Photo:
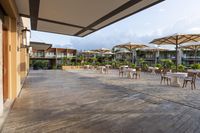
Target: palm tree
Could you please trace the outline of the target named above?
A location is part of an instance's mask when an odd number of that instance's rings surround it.
[[[96,57],[92,57],[91,59],[93,64],[95,64],[97,60],[97,58]]]
[[[79,61],[80,59],[81,66],[84,62],[84,56],[82,55],[81,54],[78,58]]]

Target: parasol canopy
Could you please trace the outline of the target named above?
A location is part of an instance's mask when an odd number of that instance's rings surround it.
[[[92,51],[101,53],[110,52],[111,52],[111,50],[106,48],[100,48],[102,49],[90,50]]]
[[[194,51],[194,55],[195,59],[194,61],[196,64],[196,60],[197,52],[200,48],[200,42],[196,42],[198,43],[192,43],[186,44],[181,46],[181,48],[186,49],[190,49]]]
[[[197,50],[200,49],[200,42],[196,42],[198,43],[188,43],[184,45],[180,46],[180,48],[189,49],[193,50]]]
[[[102,54],[106,55],[114,55],[114,53],[110,51],[111,52],[106,52]]]
[[[137,43],[133,43],[129,42],[129,43],[117,45],[115,47],[121,48],[125,48],[129,50],[130,51],[134,49],[143,48],[148,47],[148,46],[143,44]]]
[[[154,53],[155,53],[155,63],[156,65],[159,61],[160,50],[161,51],[168,51],[168,49],[159,47],[160,46],[150,46],[152,47],[148,47],[140,49],[142,51],[150,51]]]
[[[157,46],[153,47],[148,47],[140,49],[142,51],[154,51],[152,52],[157,51],[167,51],[169,50],[165,48],[161,48]]]
[[[200,41],[200,34],[173,34],[175,35],[168,36],[161,38],[154,39],[154,40],[149,43],[151,43],[159,45],[170,45],[168,44],[176,45],[180,45],[180,44],[192,42],[196,42]]]
[[[132,61],[135,65],[136,62],[136,51],[135,50],[139,48],[144,48],[149,46],[143,44],[137,43],[133,43],[129,42],[129,43],[117,45],[113,48],[124,48],[132,52],[132,57],[133,55]]]
[[[100,53],[95,51],[89,50],[81,52],[84,54],[96,54]]]
[[[175,34],[173,35],[164,37],[155,39],[150,42],[151,43],[159,45],[175,45],[176,47],[176,70],[177,72],[178,64],[178,60],[177,62],[178,56],[178,48],[179,48],[181,44],[191,42],[196,42],[200,41],[200,34]]]

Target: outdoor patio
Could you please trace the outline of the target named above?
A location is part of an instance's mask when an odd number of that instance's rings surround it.
[[[119,77],[117,70],[113,70],[107,74],[101,74],[92,70],[72,70],[68,71],[54,70],[39,70],[37,71],[30,71],[29,75],[22,90],[21,95],[17,98],[9,115],[3,127],[2,132],[7,133],[17,132],[21,133],[26,132],[53,132],[88,133],[156,133],[160,132],[175,133],[190,133],[194,132],[199,133],[200,129],[200,80],[197,78],[197,90],[191,90],[189,84],[187,88],[178,88],[165,85],[160,85],[160,77],[157,75],[146,73],[142,73],[141,79],[131,79]]]

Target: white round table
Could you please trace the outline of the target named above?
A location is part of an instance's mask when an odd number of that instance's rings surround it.
[[[150,73],[155,74],[155,70],[158,70],[160,68],[156,67],[148,67],[149,70],[152,70],[152,72]]]
[[[89,69],[90,67],[90,65],[84,65],[85,69]]]
[[[104,74],[102,73],[106,73],[105,72],[106,67],[104,66],[100,66],[99,65],[100,73]]]
[[[130,78],[132,78],[134,72],[136,72],[136,69],[128,68],[126,69],[125,70],[127,74],[127,77]]]
[[[189,69],[186,71],[194,73],[198,74],[199,72],[200,74],[200,70],[198,68],[197,70],[193,69]]]
[[[179,79],[181,77],[187,77],[188,74],[187,73],[179,72],[172,73],[168,72],[167,75],[167,76],[172,77],[172,84],[170,85],[177,87],[181,87],[181,85]]]
[[[109,73],[108,72],[111,67],[111,65],[105,65],[105,73]]]

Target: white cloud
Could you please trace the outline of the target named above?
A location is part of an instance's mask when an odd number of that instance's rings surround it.
[[[193,27],[189,29],[188,28],[188,32],[195,33],[200,33],[200,27]]]

